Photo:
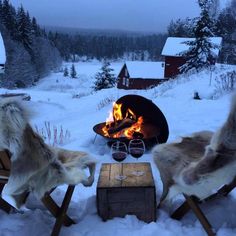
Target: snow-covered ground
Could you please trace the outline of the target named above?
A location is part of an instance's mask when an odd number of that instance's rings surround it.
[[[172,220],[165,210],[157,210],[157,221],[148,224],[138,220],[135,216],[128,215],[124,218],[115,218],[104,223],[97,214],[96,205],[96,186],[101,164],[105,162],[114,162],[111,158],[110,151],[103,138],[98,136],[94,142],[95,134],[92,127],[97,123],[104,122],[112,106],[112,102],[105,101],[115,101],[120,97],[126,94],[137,94],[152,100],[162,111],[166,117],[170,133],[168,143],[183,135],[202,130],[215,130],[222,125],[228,113],[231,94],[220,96],[215,91],[215,77],[228,70],[236,69],[232,66],[224,67],[218,65],[217,70],[211,74],[205,72],[186,78],[180,78],[177,82],[167,83],[150,90],[119,90],[115,88],[107,89],[95,93],[90,90],[93,83],[92,78],[102,65],[97,62],[91,63],[79,63],[75,64],[79,79],[64,78],[62,73],[55,73],[44,79],[36,86],[32,88],[13,91],[0,88],[0,93],[11,92],[25,92],[31,95],[30,104],[35,113],[31,123],[33,127],[37,126],[40,129],[44,127],[44,122],[50,122],[51,126],[62,127],[70,132],[71,136],[67,143],[62,147],[74,150],[82,150],[88,152],[98,160],[95,182],[92,187],[86,188],[81,185],[76,187],[68,212],[78,223],[70,227],[62,227],[61,235],[99,236],[110,235],[114,236],[135,235],[142,235],[146,236],[163,235],[173,236],[180,235],[204,235],[205,231],[191,212],[181,221]],[[13,213],[9,215],[0,210],[0,236],[20,235],[50,235],[54,223],[54,219],[34,196],[30,196],[27,202],[27,206],[30,210],[23,213]],[[204,211],[217,231],[217,235],[226,236],[236,235],[236,215],[235,210],[236,194],[234,190],[228,198],[203,206]],[[157,191],[157,200],[161,197],[162,185],[158,171],[153,163],[151,154],[149,150],[145,155],[141,157],[139,161],[146,161],[151,163]],[[54,195],[59,202],[62,198],[66,186],[62,186],[56,190]],[[117,63],[111,64],[117,74],[123,63]],[[196,90],[199,94],[202,100],[193,100],[193,94]],[[134,158],[129,156],[124,162],[135,162]]]

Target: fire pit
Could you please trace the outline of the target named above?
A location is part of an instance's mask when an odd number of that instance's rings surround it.
[[[108,118],[106,122],[100,123],[94,126],[93,129],[96,133],[107,139],[108,139],[108,144],[118,140],[128,143],[130,139],[137,138],[142,138],[147,146],[152,146],[158,143],[164,143],[167,141],[169,133],[168,125],[165,117],[159,108],[150,100],[138,95],[127,95],[118,99],[113,105],[113,109]]]

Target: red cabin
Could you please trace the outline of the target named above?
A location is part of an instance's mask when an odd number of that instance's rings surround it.
[[[117,88],[122,89],[147,89],[156,86],[165,81],[164,76],[164,66],[163,62],[155,62],[133,61],[127,61],[123,66],[119,74],[118,75]]]
[[[179,67],[181,67],[186,61],[188,59],[181,55],[182,54],[189,49],[189,45],[186,44],[187,41],[192,41],[196,39],[194,38],[184,38],[172,37],[168,37],[162,51],[162,56],[165,56],[165,62],[164,77],[167,78],[174,77],[180,74]],[[210,40],[213,43],[218,47],[214,49],[213,50],[213,51],[215,55],[215,59],[216,60],[212,61],[212,65],[214,65],[219,54],[219,49],[222,41],[222,37],[211,37]]]

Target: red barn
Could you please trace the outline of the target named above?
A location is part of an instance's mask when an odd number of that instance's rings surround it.
[[[156,86],[161,83],[165,81],[164,77],[164,73],[163,62],[154,62],[134,61],[126,61],[118,75],[117,88],[122,89],[148,89],[148,88]]]
[[[162,51],[162,56],[165,56],[165,62],[164,77],[167,78],[174,77],[180,73],[178,68],[184,64],[185,64],[186,60],[185,56],[181,56],[181,54],[189,49],[189,45],[186,44],[186,41],[192,41],[196,39],[194,38],[184,38],[172,37],[168,37]],[[211,63],[214,65],[219,54],[219,49],[222,41],[222,37],[211,37],[210,40],[213,43],[217,46],[219,46],[217,48],[213,49],[213,51],[216,57],[214,61]]]

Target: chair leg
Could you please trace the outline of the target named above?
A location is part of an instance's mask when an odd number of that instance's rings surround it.
[[[67,210],[69,206],[71,199],[75,186],[69,185],[68,187],[64,198],[60,209],[57,216],[56,220],[51,236],[55,236],[59,235],[60,230],[62,225],[65,220]],[[74,224],[74,221],[73,222]]]
[[[50,193],[46,193],[42,199],[41,200],[45,206],[51,213],[55,218],[58,218],[59,215],[61,210],[61,206],[60,208],[55,202],[50,195]],[[76,223],[67,215],[65,215],[63,224],[66,226],[70,226],[71,225]],[[75,186],[68,186],[67,192],[69,188],[70,189]],[[64,198],[65,200],[66,195],[68,195],[66,191],[66,193]]]
[[[226,196],[236,187],[236,176],[233,181],[229,184],[224,186],[223,188],[222,186],[222,190],[221,188],[218,193],[221,195]]]
[[[6,213],[10,213],[10,212],[12,208],[12,206],[10,204],[0,197],[0,209],[4,210]],[[3,189],[5,184],[0,183],[0,195],[2,191],[2,189]]]
[[[1,209],[7,213],[11,213],[10,212],[12,208],[13,207],[4,200],[0,197],[0,209]]]
[[[184,215],[188,213],[190,209],[189,205],[187,201],[184,201],[184,203],[182,203],[182,205],[177,208],[171,215],[171,218],[178,220],[182,219]]]
[[[184,196],[186,200],[189,205],[190,209],[191,208],[198,219],[209,236],[213,236],[216,235],[213,231],[211,224],[209,222],[203,213],[198,205],[198,202],[191,197],[188,196],[184,194]]]

